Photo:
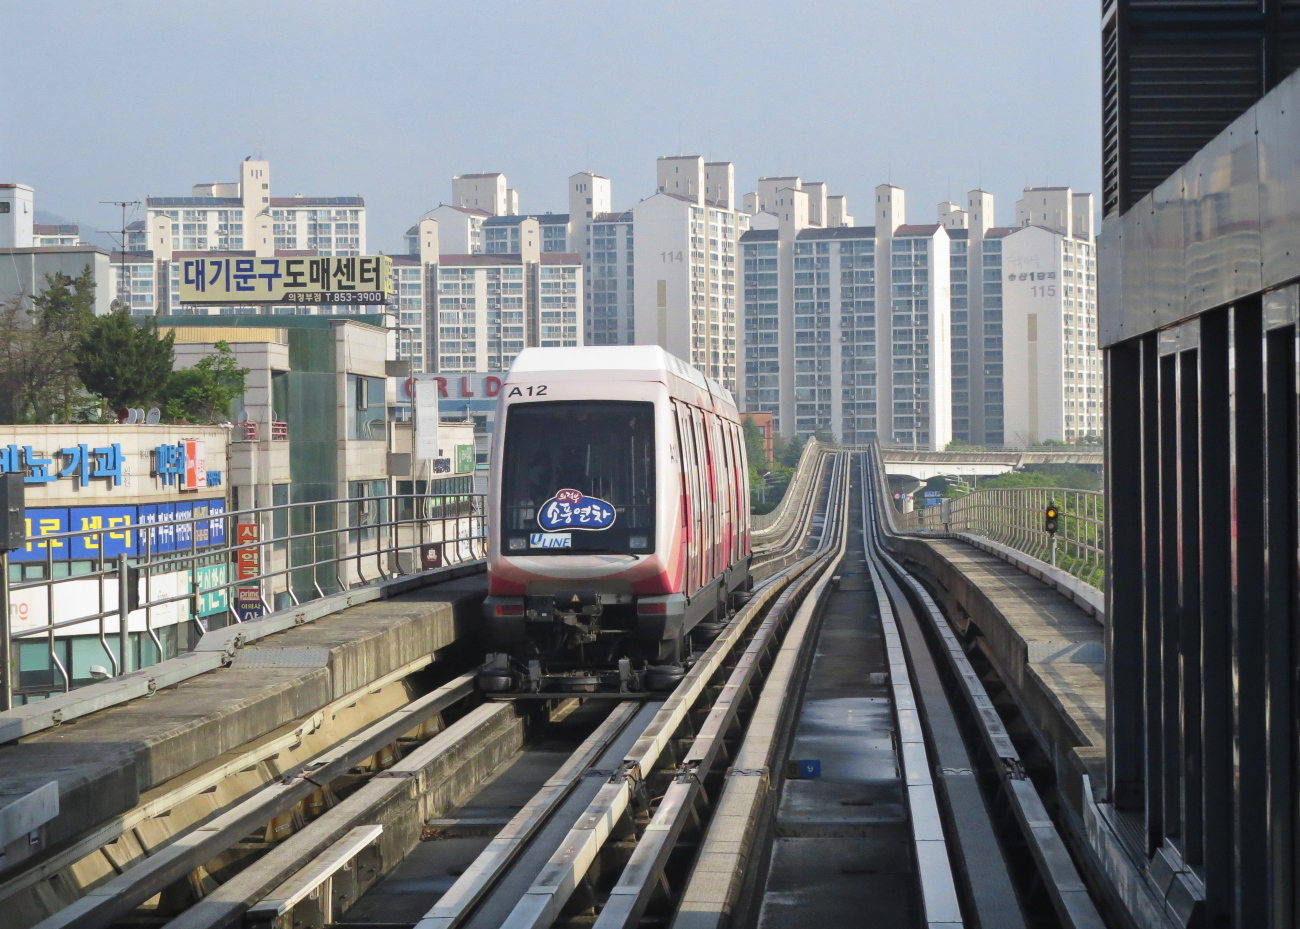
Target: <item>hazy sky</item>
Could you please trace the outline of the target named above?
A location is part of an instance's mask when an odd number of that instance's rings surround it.
[[[869,224],[871,189],[888,180],[907,189],[910,222],[933,222],[937,202],[981,185],[997,195],[997,223],[1010,224],[1022,187],[1047,183],[1098,193],[1100,171],[1099,6],[1095,0],[858,0],[854,2],[507,2],[40,2],[0,0],[6,58],[0,106],[0,180],[34,185],[38,208],[95,229],[118,228],[118,211],[98,201],[189,194],[192,183],[236,179],[238,161],[259,151],[271,160],[274,195],[365,196],[371,250],[403,251],[401,234],[423,211],[449,199],[453,173],[505,171],[526,212],[567,211],[566,178],[587,169],[612,178],[616,210],[653,193],[655,156],[691,153],[736,163],[738,195],[764,175],[797,174],[848,195],[850,211]]]

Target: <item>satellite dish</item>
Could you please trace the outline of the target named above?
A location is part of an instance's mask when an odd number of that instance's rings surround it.
[[[128,414],[126,422],[129,425],[133,425],[139,423],[139,411],[135,408],[128,408]]]
[[[161,413],[159,407],[152,407],[148,412],[145,419],[146,424],[151,425],[156,425],[160,422]]]
[[[249,418],[247,410],[241,410],[236,420],[241,423],[247,422]]]
[[[116,416],[118,424],[122,424],[127,422],[130,411],[128,408],[122,408],[116,411]]]

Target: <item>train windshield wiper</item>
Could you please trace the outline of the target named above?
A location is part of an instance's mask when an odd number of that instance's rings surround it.
[[[576,554],[592,554],[619,555],[635,559],[645,556],[628,552],[604,548],[569,547],[571,548],[556,550]]]

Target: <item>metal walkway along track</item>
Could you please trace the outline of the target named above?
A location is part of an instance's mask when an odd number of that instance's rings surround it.
[[[228,777],[284,755],[277,776],[212,804],[210,813],[76,891],[76,857],[46,856],[44,867],[0,876],[0,900],[25,900],[21,927],[214,929],[246,926],[453,929],[457,927],[750,927],[839,926],[1100,927],[1104,924],[997,711],[949,622],[925,586],[894,559],[881,519],[883,470],[874,454],[821,447],[805,458],[786,505],[755,539],[755,591],[710,641],[698,642],[685,677],[672,693],[515,698],[477,693],[472,666],[436,679],[428,669],[403,682],[407,695],[334,741],[305,751],[301,729],[223,761]],[[94,854],[106,855],[132,831],[128,826]],[[44,900],[49,913],[35,920],[33,900]],[[166,802],[154,797],[151,815],[166,814]]]

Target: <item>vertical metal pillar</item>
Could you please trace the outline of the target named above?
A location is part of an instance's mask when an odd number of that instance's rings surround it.
[[[1231,488],[1235,526],[1232,534],[1233,628],[1233,679],[1236,687],[1218,699],[1231,698],[1234,710],[1233,733],[1235,828],[1233,843],[1236,902],[1235,927],[1267,927],[1268,899],[1267,860],[1267,717],[1264,540],[1262,332],[1259,298],[1238,301],[1230,310],[1231,363],[1230,370]]]
[[[1201,732],[1204,764],[1202,772],[1203,870],[1206,893],[1206,926],[1230,925],[1233,908],[1232,875],[1232,836],[1234,829],[1232,723],[1232,670],[1230,540],[1232,534],[1229,405],[1229,320],[1227,310],[1216,310],[1201,317],[1198,383],[1200,456],[1198,480],[1200,511],[1199,558],[1200,588],[1200,662],[1202,670]]]
[[[1141,526],[1142,512],[1140,444],[1141,436],[1141,349],[1134,341],[1110,348],[1105,355],[1105,397],[1107,425],[1105,432],[1105,474],[1107,508],[1105,524],[1106,624],[1107,753],[1109,797],[1119,810],[1141,810],[1144,767],[1142,715],[1135,710],[1142,705],[1142,653]]]
[[[9,567],[9,550],[0,549],[0,712],[6,711],[12,708],[14,657],[12,653],[12,624],[10,610]]]
[[[117,557],[119,630],[119,674],[124,675],[130,672],[129,636],[128,631],[129,601],[129,573],[127,561],[128,557],[124,552]]]

